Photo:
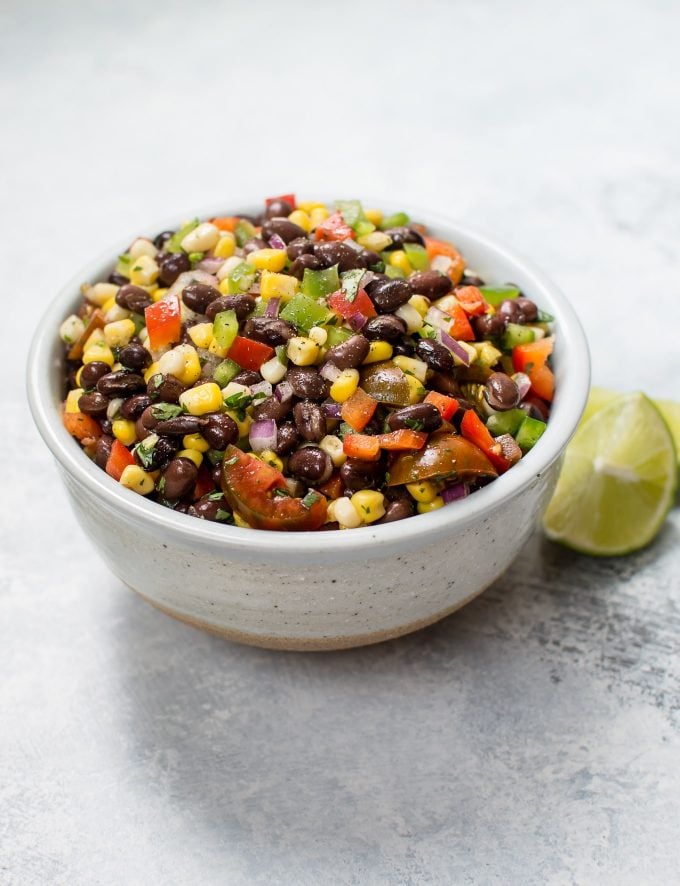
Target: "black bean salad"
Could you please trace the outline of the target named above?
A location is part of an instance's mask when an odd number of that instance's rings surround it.
[[[178,229],[135,238],[106,279],[82,285],[83,304],[61,324],[60,335],[66,347],[68,389],[63,408],[64,425],[95,463],[123,486],[176,511],[211,521],[270,530],[350,529],[402,519],[451,505],[512,467],[537,442],[547,425],[553,388],[551,318],[512,283],[487,283],[469,269],[453,244],[431,236],[402,211],[388,216],[357,201],[299,202],[290,194],[268,199],[260,214],[189,220]]]

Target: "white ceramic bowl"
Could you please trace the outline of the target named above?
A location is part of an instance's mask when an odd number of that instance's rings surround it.
[[[584,333],[570,304],[551,282],[527,262],[491,240],[428,212],[412,211],[412,217],[427,223],[432,233],[456,244],[471,267],[491,282],[513,282],[556,318],[556,396],[547,430],[535,448],[509,472],[467,498],[435,512],[384,525],[343,532],[291,533],[251,530],[208,522],[176,513],[123,488],[89,460],[61,424],[59,408],[62,395],[62,350],[57,328],[80,300],[79,284],[107,277],[114,256],[127,248],[132,236],[80,271],[58,294],[39,324],[29,356],[28,393],[35,424],[56,459],[78,521],[114,574],[153,604],[176,617],[238,641],[273,648],[304,650],[339,649],[381,641],[421,628],[456,610],[481,592],[506,569],[529,536],[547,504],[556,481],[562,455],[584,409],[589,387],[589,355]],[[133,236],[176,226],[178,221],[140,228]],[[224,205],[181,217],[224,214]]]

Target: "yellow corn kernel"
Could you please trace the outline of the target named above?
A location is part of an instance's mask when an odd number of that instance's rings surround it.
[[[124,468],[119,481],[121,485],[144,496],[153,492],[155,485],[153,476],[137,465],[129,465]]]
[[[502,357],[502,352],[497,349],[489,341],[471,342],[477,354],[476,363],[484,368],[490,368],[495,365]]]
[[[105,342],[99,342],[84,350],[82,361],[84,365],[92,362],[99,361],[106,363],[112,367],[115,361],[113,353],[109,347]]]
[[[226,295],[230,295],[229,288],[229,280],[227,276],[221,280],[218,287],[221,294]]]
[[[168,291],[168,287],[163,287],[155,290],[151,295],[152,300],[155,302],[161,301]]]
[[[81,365],[81,366],[77,371],[75,377],[75,382],[78,387],[82,387],[82,373],[84,368],[85,367]]]
[[[381,231],[373,231],[358,238],[357,242],[367,249],[377,252],[381,252],[391,245],[392,241],[389,235]]]
[[[77,388],[70,391],[67,395],[65,403],[65,413],[79,413],[80,410],[78,402],[80,398],[85,392],[83,388]]]
[[[104,335],[107,345],[112,348],[116,347],[121,348],[126,346],[135,334],[135,325],[133,321],[129,319],[121,319],[116,321],[107,323],[104,328]]]
[[[186,449],[194,449],[200,452],[206,452],[211,448],[209,444],[200,433],[194,433],[183,436],[182,446]]]
[[[417,482],[406,484],[406,488],[409,493],[417,502],[424,503],[428,503],[434,500],[437,496],[437,489],[430,481],[424,480]]]
[[[360,375],[357,369],[344,369],[332,384],[330,388],[330,395],[336,402],[343,403],[353,395],[357,389],[360,379]]]
[[[360,527],[362,521],[356,509],[350,500],[343,496],[330,502],[327,511],[327,522],[338,522],[341,528],[351,529]]]
[[[330,214],[327,208],[322,205],[317,205],[309,212],[310,222],[310,231],[315,229],[320,224],[328,218]]]
[[[179,402],[191,415],[202,415],[218,411],[222,408],[223,404],[222,394],[221,390],[217,384],[213,382],[209,382],[185,391],[180,395]]]
[[[325,345],[328,337],[328,332],[322,327],[317,326],[313,326],[308,333],[308,337],[321,346]]]
[[[423,400],[427,393],[425,388],[419,379],[414,375],[407,374],[405,375],[409,389],[409,403],[414,404]]]
[[[423,318],[426,315],[430,306],[430,302],[424,295],[416,294],[409,299],[408,303],[414,307]]]
[[[393,351],[392,345],[388,342],[379,340],[380,341],[370,341],[369,350],[367,355],[363,362],[363,365],[387,360],[391,358]]]
[[[94,328],[86,340],[83,346],[84,350],[87,350],[94,346],[105,344],[105,339],[103,331],[101,328]]]
[[[260,284],[260,293],[263,299],[267,300],[271,298],[280,298],[286,301],[293,297],[299,288],[299,282],[295,277],[285,274],[276,273],[270,270],[263,270],[261,275]]]
[[[220,236],[220,231],[215,225],[209,222],[203,222],[187,234],[183,239],[180,244],[183,250],[188,253],[199,252],[205,252],[213,248],[216,244]]]
[[[400,270],[407,276],[412,273],[413,269],[404,251],[402,250],[395,250],[390,254],[389,263],[392,266]]]
[[[412,334],[422,328],[423,324],[423,319],[419,312],[414,307],[408,303],[400,306],[394,313],[407,324],[407,333]]]
[[[370,524],[381,518],[385,514],[384,499],[384,494],[374,490],[365,489],[357,492],[352,495],[350,500],[356,511],[363,523]]]
[[[276,384],[284,379],[288,368],[278,359],[278,355],[263,363],[260,367],[260,373],[263,379],[271,384]]]
[[[186,448],[177,452],[176,457],[186,458],[194,462],[197,468],[200,468],[203,460],[203,455],[201,451],[193,448]]]
[[[334,466],[339,467],[346,461],[347,457],[344,452],[342,441],[337,437],[333,435],[325,435],[319,443],[319,448],[328,454]]]
[[[110,308],[104,309],[105,311],[104,319],[106,324],[111,323],[130,318],[131,312],[114,302]]]
[[[136,433],[135,424],[133,421],[125,419],[118,419],[112,422],[112,433],[118,440],[126,446],[129,446],[136,441]]]
[[[374,208],[364,209],[364,214],[369,221],[377,227],[379,227],[383,220],[384,216],[383,211]]]
[[[150,239],[143,237],[138,237],[132,244],[128,250],[128,255],[133,258],[137,258],[141,255],[147,255],[153,258],[159,253],[157,248]]]
[[[107,312],[117,304],[114,296],[112,296],[103,304],[101,306],[102,310]]]
[[[288,220],[302,228],[308,234],[311,230],[311,220],[309,215],[305,210],[297,209],[288,216]]]
[[[237,527],[251,529],[250,525],[237,511],[233,511],[234,522]]]
[[[148,286],[157,280],[159,273],[159,267],[156,261],[148,255],[141,255],[131,263],[130,272],[130,280],[131,284]]]
[[[421,383],[425,382],[428,369],[428,365],[423,361],[402,355],[399,355],[393,358],[394,364],[401,368],[403,372],[409,375],[415,376]]]
[[[226,410],[225,413],[231,417],[237,425],[240,440],[248,436],[253,420],[251,416],[246,413],[243,419],[239,418],[238,412],[235,410]]]
[[[416,507],[419,514],[427,513],[438,509],[444,506],[445,503],[441,496],[436,496],[431,502],[419,502]]]
[[[229,278],[235,269],[237,267],[243,263],[243,258],[237,255],[233,255],[225,260],[216,273],[217,279],[222,283],[225,279]]]
[[[222,358],[226,358],[231,347],[232,346],[226,347],[221,346],[217,340],[212,336],[208,348],[209,352],[217,356]]]
[[[309,214],[315,209],[327,209],[324,203],[316,201],[297,201],[297,209],[305,212]]]
[[[273,450],[264,450],[259,453],[260,459],[273,468],[279,471],[283,471],[283,462]]]
[[[87,285],[82,288],[83,293],[88,302],[102,308],[111,298],[114,298],[119,288],[116,284],[101,282],[90,286]]]
[[[72,344],[81,337],[85,329],[85,325],[82,320],[77,315],[71,314],[62,323],[59,330],[59,334],[62,341],[66,344]]]
[[[281,271],[285,266],[287,259],[287,255],[285,250],[281,249],[264,248],[250,252],[246,258],[247,262],[260,270],[267,270],[275,272]]]
[[[186,385],[193,385],[201,376],[201,364],[197,353],[194,347],[188,344],[180,344],[160,356],[158,361],[160,373],[173,375]]]
[[[236,241],[233,233],[227,231],[223,233],[215,246],[213,252],[215,257],[227,259],[233,255],[236,247]]]
[[[188,334],[196,347],[207,349],[209,346],[212,339],[213,324],[210,322],[196,324],[188,328]]]
[[[313,365],[320,353],[320,346],[310,338],[300,336],[296,336],[289,339],[287,347],[287,354],[289,358],[295,365],[302,366]]]
[[[155,361],[145,370],[143,376],[144,380],[148,383],[149,379],[154,375],[160,372],[160,367],[158,361]]]

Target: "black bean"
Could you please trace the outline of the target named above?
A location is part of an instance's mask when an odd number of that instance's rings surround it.
[[[153,240],[154,245],[160,250],[163,250],[166,244],[173,236],[175,232],[170,230],[159,232]]]
[[[303,439],[313,442],[320,442],[327,433],[327,426],[326,419],[318,404],[305,400],[296,404],[293,411],[296,428]]]
[[[187,286],[182,291],[182,299],[185,305],[192,310],[200,314],[204,314],[209,304],[222,296],[220,291],[211,285],[194,281]]]
[[[348,458],[346,462],[340,467],[340,476],[346,489],[353,492],[366,488],[374,488],[379,485],[383,478],[385,470],[385,465],[383,461],[371,462],[352,458]]]
[[[295,426],[292,422],[287,421],[278,426],[277,431],[277,442],[275,448],[275,452],[279,455],[287,455],[297,447],[300,441],[300,438]]]
[[[138,464],[146,470],[158,470],[164,468],[167,463],[173,458],[180,446],[180,442],[168,437],[159,437],[152,449],[145,451],[143,459],[139,450],[135,450],[135,458]]]
[[[182,457],[178,457],[171,460],[163,474],[163,493],[164,497],[171,500],[180,498],[188,494],[194,487],[198,473],[198,469],[192,460]]]
[[[361,364],[368,354],[370,346],[368,339],[363,334],[355,334],[340,344],[332,347],[326,353],[325,360],[334,364],[338,369],[342,370],[350,368],[355,368]]]
[[[197,433],[201,430],[201,417],[186,414],[158,422],[153,428],[154,432],[161,435],[180,436]]]
[[[314,255],[308,254],[302,254],[295,259],[289,270],[289,274],[302,281],[305,269],[316,270],[322,269],[322,261]]]
[[[149,380],[147,386],[147,393],[154,402],[178,403],[180,395],[186,390],[186,387],[181,381],[171,374],[167,374],[155,373]]]
[[[93,391],[81,395],[78,401],[78,408],[83,413],[94,417],[105,416],[109,401],[107,397],[97,391]]]
[[[286,380],[291,386],[293,390],[293,394],[297,397],[310,400],[320,400],[327,396],[329,391],[330,385],[319,373],[314,367],[309,366],[301,367],[293,366],[288,371],[286,375]]]
[[[372,301],[379,313],[394,313],[399,307],[407,302],[413,296],[413,291],[410,285],[406,280],[398,279],[389,279],[386,281],[381,281],[370,289],[369,295]]]
[[[103,418],[99,420],[100,426],[103,434],[110,435],[112,434],[112,421],[107,418]]]
[[[221,461],[212,467],[210,472],[212,480],[216,487],[221,487],[222,465]]]
[[[478,316],[472,318],[472,325],[478,339],[498,338],[504,331],[506,323],[504,316],[498,313],[491,314],[485,314]]]
[[[105,469],[114,442],[114,438],[110,435],[104,434],[97,442],[95,452],[95,462],[100,468]]]
[[[284,344],[292,337],[296,334],[295,327],[291,324],[278,318],[260,317],[251,317],[246,323],[244,330],[244,335],[249,338],[267,345],[274,347]]]
[[[307,236],[294,239],[288,244],[286,250],[288,258],[293,261],[304,254],[314,254],[314,244]]]
[[[244,321],[248,316],[256,308],[256,302],[254,297],[247,294],[240,295],[222,296],[216,299],[207,306],[205,313],[209,320],[214,320],[218,313],[229,310],[234,310],[239,323]]]
[[[374,523],[376,524],[384,524],[397,521],[414,515],[414,506],[412,501],[402,500],[397,500],[385,503],[385,515]]]
[[[252,410],[252,416],[254,420],[271,419],[278,422],[288,414],[292,406],[292,396],[284,400],[280,401],[273,395],[255,404]]]
[[[421,234],[411,227],[405,226],[401,226],[385,230],[385,233],[390,237],[392,241],[391,245],[386,248],[386,251],[401,249],[405,243],[412,243],[419,244],[424,246],[424,240]]]
[[[127,397],[144,389],[145,385],[144,379],[140,375],[122,370],[110,372],[100,377],[97,382],[96,387],[100,393],[110,398],[119,397]]]
[[[115,300],[118,305],[123,308],[140,314],[144,313],[144,309],[152,304],[152,299],[146,290],[139,286],[128,283],[120,287],[115,296]]]
[[[361,266],[369,269],[378,266],[384,269],[384,265],[379,254],[371,250],[364,249],[359,254],[362,264]]]
[[[187,513],[195,517],[215,522],[229,522],[229,519],[225,516],[228,512],[228,506],[224,499],[203,498],[189,507]]]
[[[436,341],[429,339],[420,339],[417,345],[416,350],[418,357],[426,362],[432,369],[442,372],[451,372],[454,367],[454,361],[451,352],[442,344]]]
[[[549,417],[549,410],[547,406],[539,397],[533,396],[525,397],[524,404],[529,407],[528,415],[533,418],[535,418],[545,422]]]
[[[364,266],[359,256],[359,252],[346,244],[339,241],[334,242],[320,242],[315,245],[314,250],[314,254],[321,262],[321,268],[329,268],[337,264],[340,273]]]
[[[90,389],[95,387],[99,379],[110,373],[110,366],[102,361],[94,361],[84,365],[80,374],[80,384],[85,389]]]
[[[142,427],[148,431],[154,431],[159,422],[159,421],[154,414],[154,410],[152,406],[146,407],[137,421],[139,423],[141,423]]]
[[[250,387],[251,386],[260,383],[262,380],[260,373],[254,370],[243,370],[232,379],[232,382]]]
[[[171,253],[164,258],[160,264],[159,279],[164,286],[171,286],[180,274],[189,270],[191,266],[188,256],[182,251],[177,253]]]
[[[497,315],[502,317],[506,323],[509,322],[517,323],[521,322],[521,313],[519,308],[515,299],[507,299],[502,302],[497,311]]]
[[[521,322],[532,322],[536,320],[538,315],[538,310],[536,304],[531,300],[525,297],[521,296],[514,299],[522,318]]]
[[[332,462],[328,454],[316,446],[309,446],[298,449],[290,456],[288,462],[288,471],[294,476],[310,484],[322,484],[330,477],[333,469]]]
[[[264,216],[266,219],[281,218],[288,217],[293,210],[293,206],[288,201],[281,199],[274,199],[266,207],[264,211]]]
[[[374,288],[375,288],[381,283],[389,281],[391,278],[385,274],[377,272],[373,272],[372,271],[373,275],[369,282],[366,283],[363,287],[369,295],[370,295]]]
[[[119,354],[119,362],[127,368],[136,370],[140,370],[151,364],[151,355],[145,347],[139,341],[131,341],[129,344],[122,348]]]
[[[479,276],[466,273],[465,272],[459,284],[461,286],[474,286],[478,287],[486,285],[485,284],[484,280]]]
[[[395,342],[393,346],[393,356],[407,356],[412,357],[415,353],[415,345],[412,340],[406,338],[399,341]]]
[[[442,424],[441,414],[435,406],[429,403],[419,403],[394,411],[388,418],[388,425],[392,431],[403,429],[408,429],[422,431],[429,433],[438,429]]]
[[[244,255],[246,256],[251,253],[268,247],[268,243],[261,237],[252,237],[244,243],[243,250]]]
[[[503,411],[511,409],[517,406],[520,401],[520,394],[517,386],[513,380],[506,374],[501,372],[493,372],[485,382],[484,396],[488,404],[495,410]]]
[[[450,292],[453,286],[452,280],[447,276],[437,271],[429,270],[417,272],[409,277],[408,281],[414,292],[426,296],[431,299],[439,298]]]
[[[239,436],[238,425],[230,416],[223,413],[212,413],[203,417],[201,423],[201,432],[204,438],[211,448],[217,450],[224,450],[228,445],[237,441]]]
[[[293,240],[300,237],[304,237],[306,233],[301,227],[291,222],[286,218],[270,218],[264,221],[261,231],[261,236],[268,241],[273,234],[277,235],[287,244]]]
[[[362,329],[362,333],[369,341],[382,340],[392,343],[399,341],[402,336],[406,334],[407,328],[406,323],[400,318],[392,314],[382,314],[369,320]]]
[[[147,407],[151,405],[151,399],[145,394],[136,394],[126,399],[122,404],[119,411],[121,416],[125,419],[135,421],[139,418]]]

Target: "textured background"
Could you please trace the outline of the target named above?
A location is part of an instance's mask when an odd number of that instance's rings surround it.
[[[283,655],[233,646],[173,622],[141,603],[104,570],[74,523],[47,452],[30,426],[23,394],[23,366],[30,329],[55,290],[85,260],[144,221],[233,196],[279,192],[395,195],[486,229],[532,257],[559,282],[580,312],[592,345],[595,382],[678,398],[680,175],[680,6],[670,2],[370,3],[88,3],[5,0],[0,7],[1,253],[3,272],[3,428],[0,602],[0,882],[21,886],[107,884],[615,884],[680,883],[678,800],[680,794],[679,521],[677,511],[651,549],[619,562],[590,562],[534,537],[508,574],[474,604],[431,630],[375,648],[321,656]]]

